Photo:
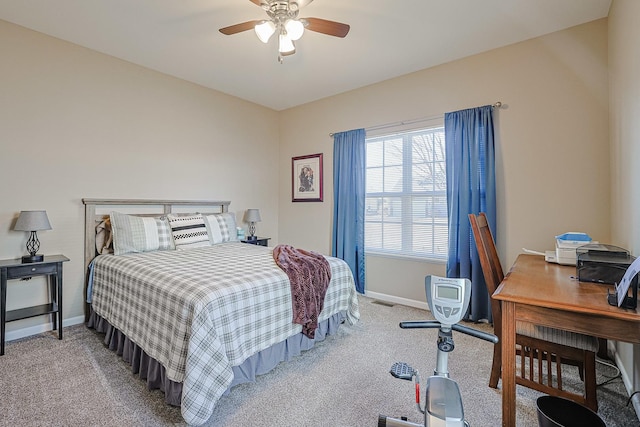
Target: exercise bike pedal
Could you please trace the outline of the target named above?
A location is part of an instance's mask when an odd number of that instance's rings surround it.
[[[394,377],[400,379],[407,380],[411,381],[416,374],[418,372],[406,363],[402,362],[397,362],[392,365],[390,370],[390,374]]]

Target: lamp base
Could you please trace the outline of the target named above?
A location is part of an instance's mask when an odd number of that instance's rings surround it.
[[[42,255],[34,254],[36,255],[26,255],[22,257],[22,263],[28,263],[41,262],[44,260],[44,256]]]

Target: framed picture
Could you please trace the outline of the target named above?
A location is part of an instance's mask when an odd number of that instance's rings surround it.
[[[323,153],[309,155],[296,157],[292,157],[292,202],[323,202]]]

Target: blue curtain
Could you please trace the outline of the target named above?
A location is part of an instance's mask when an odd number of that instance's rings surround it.
[[[358,129],[334,134],[334,154],[333,158],[334,182],[334,209],[332,243],[332,256],[344,259],[353,272],[357,292],[364,293],[365,277],[364,230],[364,217],[366,190],[365,183],[366,161],[365,129]]]
[[[447,277],[460,277],[469,278],[472,282],[471,299],[467,319],[475,321],[486,319],[492,322],[491,315],[490,297],[487,291],[468,217],[470,213],[485,212],[495,239],[496,225],[495,145],[494,140],[493,109],[490,105],[481,107],[452,112],[445,114],[446,167],[447,185],[447,201],[449,220],[449,238],[447,272]]]

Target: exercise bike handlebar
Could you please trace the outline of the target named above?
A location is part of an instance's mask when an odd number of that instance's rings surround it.
[[[438,329],[444,326],[448,326],[452,329],[459,332],[496,344],[500,341],[496,335],[488,333],[458,324],[450,325],[443,325],[437,321],[403,321],[398,325],[403,329],[426,328],[434,328]]]
[[[434,320],[434,321],[429,320],[427,321],[403,321],[399,323],[400,328],[404,329],[423,328],[440,328],[441,326],[440,322]]]
[[[454,324],[451,328],[457,331],[495,344],[499,343],[499,338],[495,335],[464,326],[459,324]]]

